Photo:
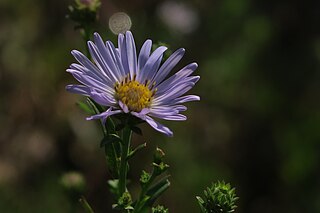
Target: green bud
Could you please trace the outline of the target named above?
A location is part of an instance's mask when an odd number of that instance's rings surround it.
[[[157,147],[156,150],[156,152],[154,154],[154,163],[159,164],[162,162],[165,155],[165,154],[162,149],[161,149]]]
[[[235,189],[230,187],[232,186],[228,183],[227,185],[223,180],[222,182],[218,181],[217,183],[212,184],[212,186],[207,188],[208,189],[204,191],[204,198],[198,197],[197,198],[199,204],[201,209],[202,213],[231,213],[235,211],[236,207],[235,202],[238,198],[235,193]]]
[[[140,180],[141,184],[145,184],[150,180],[151,174],[143,170],[141,175]]]
[[[101,3],[100,0],[75,0],[77,7],[77,8],[81,10],[82,9],[88,9],[92,11],[98,11],[96,10],[100,7]]]
[[[131,204],[132,202],[131,196],[129,192],[124,192],[122,196],[119,198],[118,203],[120,206],[127,206]]]
[[[131,210],[135,209],[131,206],[132,202],[132,199],[130,194],[127,190],[126,193],[125,191],[119,199],[118,198],[118,203],[113,205],[112,204],[113,209],[120,210]]]
[[[152,208],[152,213],[169,213],[169,210],[163,206],[159,205],[157,206]]]
[[[159,175],[166,171],[169,167],[169,165],[164,163],[165,162],[160,162],[160,164],[153,163],[154,171],[155,175]]]

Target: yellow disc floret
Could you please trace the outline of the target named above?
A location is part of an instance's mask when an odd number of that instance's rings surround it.
[[[131,80],[127,77],[120,83],[116,82],[115,87],[115,98],[125,104],[131,112],[132,111],[139,112],[143,109],[150,106],[150,104],[156,90],[152,90],[152,86],[149,90],[149,83],[142,84],[135,80],[136,79]]]

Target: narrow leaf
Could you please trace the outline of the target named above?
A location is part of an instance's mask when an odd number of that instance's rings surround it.
[[[79,201],[87,213],[94,213],[93,209],[91,207],[85,198],[85,197],[82,196],[79,200]]]
[[[149,206],[153,205],[153,204],[160,195],[169,188],[170,184],[169,180],[168,179],[164,179],[166,180],[161,181],[157,184],[152,187],[148,190],[147,195],[151,197],[150,198],[147,203]]]
[[[135,148],[135,149],[131,151],[127,157],[128,160],[132,158],[138,151],[146,147],[146,143],[142,144],[141,144]]]
[[[81,101],[78,101],[77,104],[79,107],[81,109],[85,112],[89,114],[94,114],[95,113],[90,106],[87,106],[89,105]]]

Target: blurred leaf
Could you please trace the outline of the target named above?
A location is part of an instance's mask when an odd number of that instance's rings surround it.
[[[111,193],[115,195],[118,193],[118,189],[119,181],[118,179],[114,179],[112,180],[108,180],[108,185]]]
[[[81,101],[78,101],[77,104],[79,107],[81,109],[87,113],[89,114],[93,114],[96,112],[89,106],[87,106],[89,105]]]

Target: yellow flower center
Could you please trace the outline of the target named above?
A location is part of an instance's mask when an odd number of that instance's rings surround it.
[[[132,80],[127,80],[130,78],[126,77],[121,83],[117,82],[115,85],[115,98],[123,103],[127,106],[130,111],[140,112],[143,109],[150,106],[151,101],[156,91],[157,90],[152,90],[153,86],[149,89],[149,81],[144,84],[139,83],[139,82],[134,79]]]

